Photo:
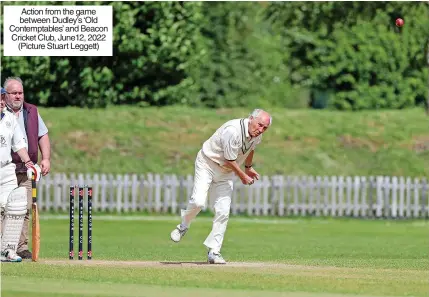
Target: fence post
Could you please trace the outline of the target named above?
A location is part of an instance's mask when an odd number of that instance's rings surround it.
[[[345,212],[346,216],[351,216],[352,214],[353,205],[352,202],[352,192],[353,186],[352,177],[348,176],[346,178],[346,197],[347,195],[346,202],[346,210]]]
[[[300,178],[300,187],[302,195],[300,198],[300,208],[301,216],[303,217],[307,215],[308,203],[307,191],[308,183],[307,184],[308,177],[304,176]]]
[[[396,177],[392,177],[390,185],[391,199],[391,215],[394,219],[395,218],[398,216],[397,189],[398,191],[398,178]]]
[[[420,209],[419,200],[419,193],[420,185],[419,178],[415,178],[414,181],[414,210],[413,217],[417,218],[419,215],[419,207]]]
[[[129,193],[130,179],[128,174],[125,174],[123,180],[123,193],[124,191],[123,198],[123,211],[128,213],[130,205],[129,198]]]
[[[137,174],[133,174],[131,178],[131,211],[137,211],[137,198],[138,188],[139,186]]]
[[[279,197],[278,204],[278,215],[280,216],[284,216],[285,212],[285,208],[284,195],[285,185],[284,176],[282,175],[280,176],[278,176],[278,195],[279,193],[278,199]]]
[[[422,189],[420,197],[421,197],[421,209],[420,213],[422,218],[427,218],[427,209],[428,211],[427,204],[428,199],[427,196],[427,182],[426,178],[423,177],[421,181],[421,189]]]
[[[342,176],[341,175],[338,179],[338,216],[344,216],[345,212],[345,208],[346,206],[344,200],[344,177]]]
[[[170,179],[172,191],[171,192],[171,209],[170,213],[172,214],[176,214],[177,212],[178,203],[177,202],[177,193],[178,189],[177,188],[179,184],[178,181],[177,176],[173,174]]]
[[[354,199],[353,208],[353,216],[358,218],[361,207],[361,205],[359,202],[361,182],[359,176],[355,176],[353,186],[354,184],[353,191],[353,201]]]
[[[376,197],[377,195],[376,202],[376,217],[380,217],[382,216],[383,202],[383,188],[382,190],[383,184],[383,177],[381,176],[377,176],[376,183]]]
[[[365,176],[361,176],[360,179],[361,180],[360,187],[361,196],[360,203],[361,207],[360,214],[361,217],[365,217],[368,210],[369,209],[367,200],[367,196],[368,186],[367,181]]]
[[[385,176],[387,177],[383,177],[382,189],[383,193],[383,216],[386,218],[390,217],[390,203],[389,199],[390,191],[390,181],[389,177]]]

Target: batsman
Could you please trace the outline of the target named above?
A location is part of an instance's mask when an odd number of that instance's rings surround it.
[[[39,166],[32,163],[25,147],[25,139],[18,124],[14,115],[5,108],[5,97],[6,91],[1,87],[0,114],[0,196],[1,226],[1,235],[0,258],[2,262],[21,262],[22,258],[16,254],[16,251],[27,209],[27,194],[26,189],[22,187],[18,187],[17,179],[15,173],[15,166],[12,162],[11,150],[18,153],[19,156],[25,164],[27,168],[27,175],[36,181],[40,180],[41,170]]]

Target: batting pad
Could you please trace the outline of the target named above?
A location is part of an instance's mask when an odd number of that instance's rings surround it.
[[[1,247],[1,251],[4,251],[6,249],[12,249],[16,251],[23,225],[25,215],[27,211],[27,196],[26,189],[22,187],[18,187],[9,194],[2,218],[2,226]]]

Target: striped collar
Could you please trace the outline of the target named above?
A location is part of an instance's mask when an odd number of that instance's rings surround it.
[[[242,141],[242,151],[244,155],[252,146],[254,139],[251,138],[249,133],[248,131],[249,119],[245,118],[240,120],[241,131]],[[247,143],[247,147],[246,145]]]
[[[248,118],[244,118],[243,120],[242,118],[240,122],[242,130],[242,135],[245,136],[245,139],[249,139],[251,138],[248,130],[249,126],[249,120]]]

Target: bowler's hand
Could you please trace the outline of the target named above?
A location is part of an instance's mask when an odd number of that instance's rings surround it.
[[[43,176],[44,176],[48,174],[50,170],[50,161],[48,159],[44,159],[40,162],[41,172]]]
[[[245,175],[240,176],[240,178],[243,184],[246,185],[250,185],[254,183],[254,179],[247,175],[247,174],[243,174]]]
[[[253,179],[259,180],[260,176],[256,171],[256,170],[253,169],[253,167],[249,168],[246,168],[245,171],[246,174]]]

